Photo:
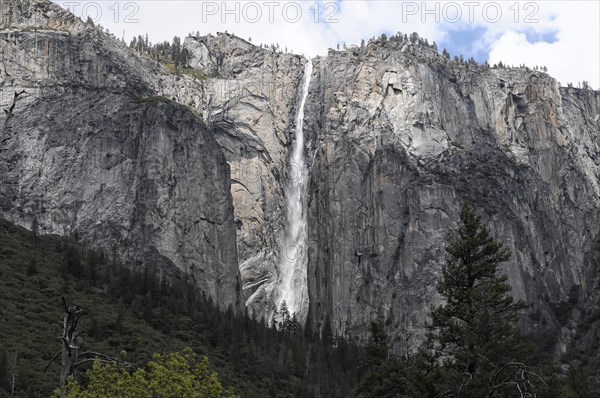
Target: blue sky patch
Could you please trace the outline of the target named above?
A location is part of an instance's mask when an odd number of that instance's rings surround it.
[[[448,31],[448,39],[438,46],[441,52],[443,48],[446,48],[451,55],[451,57],[462,55],[466,60],[472,57],[478,62],[483,63],[488,59],[488,49],[481,43],[481,39],[486,33],[487,29],[483,27]]]
[[[542,42],[554,43],[558,41],[558,31],[538,32],[529,30],[531,31],[526,31],[522,32],[526,35],[527,40],[531,43]]]

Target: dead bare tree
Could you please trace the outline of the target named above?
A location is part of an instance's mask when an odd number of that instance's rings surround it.
[[[538,392],[542,390],[546,390],[548,387],[543,377],[522,362],[508,362],[502,366],[498,366],[492,363],[486,356],[479,355],[489,362],[496,369],[493,373],[490,379],[488,393],[487,397],[492,397],[502,388],[506,386],[512,386],[520,398],[534,398],[538,396]]]
[[[120,360],[98,352],[90,351],[79,352],[79,347],[81,332],[77,330],[77,326],[83,313],[83,309],[75,305],[68,305],[64,297],[62,299],[65,311],[63,321],[63,333],[60,337],[62,348],[51,359],[46,366],[45,370],[60,356],[60,365],[61,369],[60,374],[60,381],[61,397],[64,396],[69,377],[73,377],[77,376],[77,368],[85,363],[96,361],[127,366],[130,364]]]
[[[81,333],[76,331],[77,325],[80,319],[83,310],[75,305],[68,306],[63,296],[63,302],[65,309],[63,324],[63,334],[60,339],[62,343],[61,358],[61,363],[60,384],[61,388],[66,385],[69,375],[75,375],[75,366],[78,354],[78,341]]]
[[[16,379],[17,373],[17,360],[18,354],[19,353],[15,352],[12,369],[11,386],[11,396],[14,396],[15,390]]]

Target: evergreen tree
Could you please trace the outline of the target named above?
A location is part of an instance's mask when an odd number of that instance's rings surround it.
[[[191,58],[189,51],[185,48],[182,48],[180,52],[179,61],[179,65],[185,68],[188,67],[189,62]]]
[[[334,338],[333,331],[329,315],[327,315],[324,324],[323,328],[321,332],[321,338],[322,342],[328,346],[332,346],[334,342]]]
[[[157,274],[154,264],[135,263],[131,268],[118,262],[115,249],[112,262],[68,238],[39,236],[39,242],[33,242],[33,233],[0,220],[2,267],[8,280],[2,286],[7,289],[7,297],[22,297],[22,304],[5,306],[3,320],[8,325],[0,345],[0,386],[0,398],[11,390],[12,374],[16,372],[15,397],[36,396],[50,396],[56,382],[52,371],[43,373],[42,366],[29,366],[29,360],[15,366],[12,353],[27,351],[27,358],[49,358],[47,343],[55,340],[54,321],[60,317],[59,311],[53,312],[45,295],[38,294],[40,287],[53,296],[60,296],[61,292],[74,294],[89,304],[90,316],[81,329],[85,334],[81,349],[116,353],[122,350],[134,367],[141,367],[147,371],[148,352],[174,350],[192,341],[203,352],[218,359],[215,366],[231,386],[244,394],[262,397],[272,395],[278,397],[284,396],[345,398],[351,396],[358,379],[358,368],[361,350],[351,342],[336,337],[335,343],[323,344],[317,336],[311,334],[312,327],[304,333],[296,314],[287,314],[287,331],[268,329],[266,320],[256,321],[253,314],[238,314],[232,305],[225,311],[195,285],[194,280],[183,273]],[[127,392],[129,386],[116,384],[126,380],[115,374],[89,371],[85,379],[76,379],[82,383],[80,394],[73,391],[67,396],[145,396]],[[22,278],[28,263],[37,247],[38,271],[35,278]],[[68,268],[69,256],[74,264],[79,259],[81,270],[79,278]],[[97,275],[95,289],[89,289],[93,272]],[[169,395],[159,394],[155,396],[188,396],[175,393]],[[19,316],[29,315],[24,325]],[[35,316],[41,312],[54,316]],[[167,380],[166,385],[177,386]]]
[[[357,388],[357,397],[379,397],[383,396],[382,391],[383,387],[386,383],[385,366],[388,356],[388,345],[387,336],[382,322],[377,321],[373,321],[370,326],[369,333],[369,343],[366,345],[364,357],[362,362],[363,376],[361,382]]]
[[[177,69],[180,66],[181,56],[181,39],[176,36],[173,38],[173,42],[171,46],[171,58]]]
[[[35,259],[30,259],[26,270],[26,274],[27,276],[31,276],[35,275],[38,271],[37,270],[37,260]]]
[[[177,353],[166,355],[155,354],[152,360],[145,369],[138,369],[132,374],[114,365],[101,365],[100,361],[95,362],[92,369],[85,374],[89,382],[83,388],[76,380],[70,379],[66,394],[62,395],[58,389],[52,397],[82,398],[103,397],[183,397],[187,398],[220,397],[236,398],[232,390],[224,388],[216,374],[209,369],[208,359],[199,360],[190,348],[185,348],[183,354]]]
[[[295,312],[292,316],[290,323],[290,328],[289,333],[294,336],[298,336],[302,335],[302,327],[300,323],[296,314]]]
[[[125,317],[125,313],[126,311],[124,305],[122,301],[120,301],[116,319],[114,324],[114,328],[117,333],[122,334],[124,331],[123,322]]]
[[[98,277],[97,273],[97,269],[99,261],[98,255],[93,251],[91,251],[88,256],[88,260],[89,278],[90,286],[92,287],[96,286]]]
[[[284,299],[281,305],[279,312],[279,330],[280,330],[284,332],[288,332],[289,327],[290,323],[290,316],[287,304]]]
[[[2,349],[2,347],[0,347],[0,389],[4,389],[8,390],[9,383],[8,382],[9,372],[9,368],[7,354],[6,350]]]
[[[64,271],[73,275],[77,277],[81,276],[83,272],[82,266],[80,260],[79,251],[75,248],[69,245],[65,258],[64,267]]]
[[[518,312],[527,306],[522,300],[514,302],[505,275],[501,274],[499,264],[508,260],[510,256],[509,250],[491,236],[471,205],[465,204],[461,211],[458,239],[446,246],[447,257],[441,280],[438,284],[438,290],[445,300],[445,304],[433,308],[431,314],[432,336],[445,376],[441,383],[440,393],[452,396],[469,397],[512,396],[517,388],[529,393],[534,389],[532,377],[524,363],[528,353],[528,343],[517,327]]]

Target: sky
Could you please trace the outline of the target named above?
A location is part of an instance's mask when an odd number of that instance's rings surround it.
[[[52,0],[85,20],[88,16],[120,38],[124,37],[128,43],[133,36],[148,34],[150,42],[170,40],[175,36],[184,37],[192,32],[204,34],[228,31],[257,44],[278,43],[283,49],[308,56],[326,54],[327,50],[345,43],[349,46],[382,34],[408,33],[416,32],[431,42],[435,41],[440,51],[445,47],[452,56],[461,55],[494,64],[500,62],[510,65],[546,66],[549,73],[564,85],[586,81],[594,88],[600,88],[600,0],[566,1],[407,1],[385,0],[267,0],[263,1],[229,0],[210,1],[206,0],[142,0],[128,1],[106,0],[87,1]]]

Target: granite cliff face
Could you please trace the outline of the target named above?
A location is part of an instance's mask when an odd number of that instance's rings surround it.
[[[239,304],[239,281],[229,166],[211,131],[202,120],[186,107],[162,97],[145,80],[153,80],[157,72],[151,63],[132,55],[128,49],[92,26],[84,25],[50,2],[2,2],[2,46],[0,79],[2,92],[0,167],[0,215],[18,224],[30,227],[35,216],[42,233],[70,234],[117,255],[129,264],[153,264],[170,273],[175,267],[192,275],[200,287],[224,305]]]
[[[383,318],[392,336],[423,327],[429,305],[437,300],[435,282],[440,275],[444,243],[455,229],[460,205],[467,199],[479,209],[495,236],[511,247],[512,259],[504,266],[516,296],[534,303],[530,316],[522,320],[527,329],[550,327],[561,331],[561,343],[567,343],[585,314],[574,310],[559,322],[556,309],[569,300],[582,304],[593,302],[598,285],[600,181],[600,93],[561,87],[549,75],[525,69],[503,69],[451,62],[438,55],[434,49],[405,40],[372,41],[366,46],[315,58],[304,117],[305,159],[310,174],[307,186],[309,327],[319,329],[329,320],[336,333],[364,338],[370,320]],[[2,124],[0,215],[28,227],[36,214],[42,231],[75,235],[107,249],[114,247],[127,262],[157,261],[193,274],[200,287],[225,304],[244,304],[258,316],[271,317],[277,300],[282,242],[286,227],[284,187],[294,171],[289,159],[306,58],[263,49],[228,34],[186,38],[184,45],[191,55],[190,65],[198,74],[172,74],[164,67],[129,50],[114,39],[47,2],[13,0],[2,4],[0,87],[2,91]]]
[[[512,257],[505,267],[515,296],[531,302],[538,320],[523,321],[526,327],[537,328],[556,319],[550,305],[567,300],[570,290],[588,290],[594,283],[590,254],[599,239],[598,221],[600,163],[598,145],[600,102],[598,92],[559,88],[555,80],[544,74],[523,69],[496,69],[446,62],[428,48],[420,49],[408,42],[389,42],[343,52],[333,52],[316,60],[308,130],[314,139],[309,151],[313,159],[309,203],[309,258],[310,318],[319,325],[329,318],[336,332],[363,336],[370,319],[383,317],[391,330],[418,330],[426,319],[428,306],[437,300],[435,283],[440,274],[443,245],[456,226],[461,203],[468,200],[479,209],[495,236],[511,247]]]
[[[251,312],[271,318],[279,293],[277,288],[281,275],[278,265],[284,234],[285,210],[284,187],[288,177],[288,152],[293,138],[294,122],[305,60],[297,55],[283,54],[261,49],[239,38],[221,34],[217,36],[188,37],[183,45],[191,54],[190,66],[210,77],[203,84],[203,97],[194,105],[212,127],[216,139],[220,145],[231,168],[231,191],[234,203],[234,213],[237,226],[237,246],[239,266],[243,283],[242,292],[245,303]]]

